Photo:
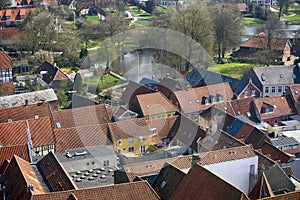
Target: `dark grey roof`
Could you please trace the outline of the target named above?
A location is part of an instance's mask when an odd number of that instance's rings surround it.
[[[290,166],[292,170],[292,175],[299,180],[300,180],[300,159],[296,160],[293,161],[288,163],[285,163],[281,166]]]
[[[155,88],[158,83],[158,82],[151,79],[150,79],[143,77],[141,81],[139,83],[145,86],[151,87],[153,90]]]
[[[234,119],[234,121],[226,128],[226,132],[233,136],[236,136],[240,130],[241,130],[245,123],[245,122],[242,121],[238,119]]]
[[[244,89],[248,84],[249,82],[242,80],[237,80],[239,81],[234,81],[230,84],[232,91],[233,89],[234,94],[235,94],[239,95]]]
[[[295,78],[294,75],[294,66],[269,66],[267,67],[255,67],[251,69],[255,73],[262,85],[278,85],[280,84],[285,85],[289,85],[294,84],[294,79],[297,79],[297,76],[299,76],[299,74],[295,74]]]
[[[228,82],[230,85],[232,89],[234,85],[235,87],[236,82],[239,82],[240,80],[227,76],[212,72],[206,70],[194,68],[192,71],[186,78],[186,79],[193,87],[197,87],[210,85]]]
[[[271,139],[272,144],[276,147],[281,147],[283,146],[296,145],[300,143],[294,138],[292,137],[285,137],[281,136],[283,137],[279,137]]]
[[[123,106],[119,106],[113,113],[113,116],[116,121],[121,120],[123,120],[135,118],[139,115],[138,114],[130,110]]]

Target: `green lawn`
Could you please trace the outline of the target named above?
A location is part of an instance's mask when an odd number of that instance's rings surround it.
[[[283,21],[288,22],[300,23],[300,9],[299,7],[291,6],[290,8],[289,6],[288,14],[287,16],[283,16],[282,19]]]
[[[226,63],[224,64],[215,64],[215,65],[208,68],[208,71],[210,71],[218,73],[229,76],[235,78],[239,79],[240,78],[244,75],[244,73],[250,69],[253,65],[252,64],[244,63]]]
[[[140,9],[136,6],[131,5],[127,8],[128,10],[129,11],[135,15],[141,14],[145,13],[145,11],[141,9]]]
[[[247,17],[244,17],[245,26],[246,25],[251,25],[262,24],[264,21],[260,19]]]
[[[169,10],[167,9],[165,9],[160,6],[156,6],[155,8],[158,12],[165,13],[169,13]]]
[[[85,83],[89,86],[88,87],[96,88],[97,84],[99,84],[102,90],[105,89],[115,86],[120,80],[117,78],[109,74],[107,74],[102,76],[102,80],[100,77],[95,77],[89,78],[83,82]]]
[[[93,41],[89,41],[88,44],[88,48],[92,48],[100,46],[101,42],[100,40],[97,40]]]
[[[94,21],[99,22],[99,17],[97,16],[86,16],[86,19],[89,21]]]
[[[65,68],[61,68],[59,69],[63,72],[68,72],[73,68],[71,67],[63,67]]]

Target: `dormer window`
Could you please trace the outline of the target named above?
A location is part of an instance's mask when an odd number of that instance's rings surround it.
[[[216,102],[216,98],[217,97],[213,96],[211,98],[212,103]]]
[[[273,112],[274,108],[274,106],[267,104],[264,103],[261,109],[261,112],[264,113],[269,113]]]
[[[205,105],[209,104],[209,99],[207,97],[205,100]]]
[[[261,80],[264,81],[266,80],[265,75],[266,74],[261,74]]]

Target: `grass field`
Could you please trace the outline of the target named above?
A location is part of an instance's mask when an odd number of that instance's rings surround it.
[[[262,24],[264,21],[260,19],[247,17],[244,17],[245,26],[246,25],[251,25]]]
[[[253,66],[252,64],[244,63],[236,63],[232,62],[234,63],[216,64],[208,68],[208,71],[210,71],[218,73],[229,76],[235,78],[240,79],[246,71],[247,71]]]
[[[287,22],[300,23],[300,9],[299,7],[291,6],[290,8],[289,6],[288,14],[287,16],[283,16],[282,19],[283,21]]]
[[[119,79],[109,74],[105,74],[107,75],[103,75],[102,79],[99,77],[88,78],[88,79],[84,81],[88,86],[89,87],[96,88],[99,83],[100,87],[102,90],[105,89],[115,86],[119,81]]]
[[[89,21],[94,21],[99,22],[99,17],[97,16],[86,16],[86,19]]]

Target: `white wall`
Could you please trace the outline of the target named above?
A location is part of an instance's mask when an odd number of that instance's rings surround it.
[[[242,191],[247,194],[249,193],[249,181],[250,165],[255,165],[255,174],[257,174],[258,168],[258,158],[259,157],[256,156],[252,157],[236,160],[231,161],[212,164],[208,165],[204,165],[203,167],[207,169],[221,178],[238,188]]]

